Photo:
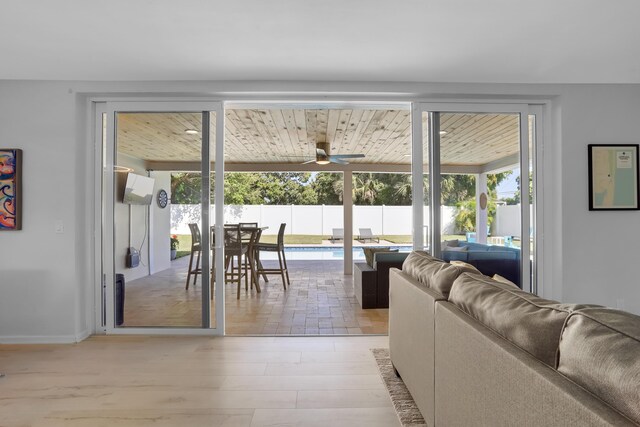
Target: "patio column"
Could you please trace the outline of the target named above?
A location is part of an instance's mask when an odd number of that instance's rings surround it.
[[[343,185],[343,218],[344,240],[344,275],[352,275],[353,263],[353,254],[352,250],[353,242],[352,235],[353,237],[353,209],[352,186],[352,171],[348,170],[343,173],[344,184]]]
[[[476,242],[486,244],[487,242],[488,209],[487,173],[476,174]]]

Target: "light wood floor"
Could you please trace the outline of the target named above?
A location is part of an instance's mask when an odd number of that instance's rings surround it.
[[[262,293],[257,293],[255,289],[247,291],[242,287],[240,300],[236,298],[236,284],[227,284],[225,301],[226,321],[226,333],[232,335],[335,335],[358,334],[386,334],[388,330],[388,309],[361,309],[354,295],[352,276],[342,275],[343,261],[289,261],[291,287],[284,291],[280,277],[275,275],[269,276],[269,284],[260,279]],[[201,282],[185,291],[187,258],[175,260],[171,269],[140,279],[126,283],[125,314],[125,326],[189,326],[198,327],[201,323]],[[277,262],[265,260],[265,267]]]
[[[7,375],[0,379],[0,425],[4,427],[83,427],[123,427],[274,426],[391,427],[400,425],[369,349],[388,346],[388,337],[187,337],[103,336],[93,337],[74,345],[0,345],[0,371]]]

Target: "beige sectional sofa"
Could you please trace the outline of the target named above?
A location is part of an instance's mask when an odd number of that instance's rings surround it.
[[[529,294],[508,283],[499,282],[475,272],[469,267],[449,264],[421,252],[413,252],[404,263],[402,270],[392,269],[390,275],[389,337],[391,360],[410,391],[429,426],[640,426],[640,317],[627,313],[595,306],[561,304]]]

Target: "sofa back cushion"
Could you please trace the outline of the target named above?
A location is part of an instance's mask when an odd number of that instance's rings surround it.
[[[551,367],[556,367],[556,356],[564,322],[571,312],[581,306],[561,304],[554,301],[546,300],[521,290],[511,285],[498,282],[486,276],[463,274],[455,280],[449,295],[449,301],[490,329]]]
[[[392,249],[391,247],[366,247],[368,248],[363,248],[363,252],[365,256],[365,260],[367,264],[371,267],[375,268],[374,265],[374,256],[376,253],[387,252],[396,252],[399,250],[396,248]]]
[[[445,297],[448,297],[452,285],[456,278],[465,272],[474,273],[474,270],[461,266],[453,265],[434,257],[423,251],[413,251],[407,258],[403,264],[402,271],[411,276],[427,287],[436,291]]]
[[[573,313],[568,318],[561,337],[558,356],[558,371],[593,393],[631,419],[640,425],[640,317],[626,312],[604,308],[591,308]]]

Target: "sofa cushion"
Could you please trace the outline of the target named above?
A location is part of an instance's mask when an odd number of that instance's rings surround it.
[[[373,254],[373,268],[377,270],[378,263],[397,264],[392,266],[397,268],[401,268],[402,264],[408,255],[408,252],[400,252],[397,248],[387,252],[378,252]]]
[[[558,355],[558,371],[593,393],[640,425],[640,317],[626,312],[604,308],[591,308],[572,313],[567,320],[561,338]]]
[[[446,240],[441,242],[441,249],[445,251],[445,247],[458,247],[460,242],[459,241],[458,239],[454,239],[452,240]]]
[[[470,264],[463,261],[457,260],[454,260],[450,261],[450,264],[469,270],[469,272],[473,271],[475,274],[479,274],[482,275],[482,273],[474,266]]]
[[[397,249],[392,249],[389,247],[364,247],[363,250],[365,257],[366,262],[369,266],[374,267],[374,255],[375,253],[384,252],[396,252],[399,250]]]
[[[452,285],[455,279],[461,274],[465,272],[473,273],[474,271],[464,267],[456,266],[434,257],[423,251],[413,251],[407,258],[403,264],[402,268],[403,272],[413,277],[424,285],[436,291],[445,297],[448,296]]]
[[[501,251],[469,251],[468,260],[517,260],[517,254],[513,252]]]
[[[467,246],[460,246],[452,247],[446,246],[443,251],[451,251],[455,252],[468,251],[469,247]]]
[[[517,289],[519,289],[519,288],[515,283],[504,277],[498,274],[494,274],[492,277],[493,280],[506,284],[511,285]]]
[[[567,305],[543,299],[507,284],[498,282],[488,277],[469,274],[462,274],[454,282],[449,295],[449,301],[490,329],[551,367],[556,367],[556,355],[564,322],[571,312],[584,306]]]

